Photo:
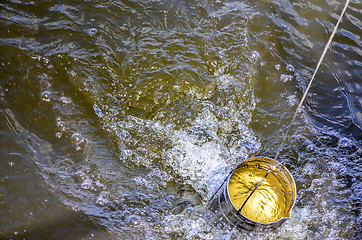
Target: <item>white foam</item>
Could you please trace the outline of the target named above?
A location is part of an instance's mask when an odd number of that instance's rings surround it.
[[[186,129],[171,131],[167,133],[174,147],[167,150],[165,156],[165,164],[172,167],[173,171],[178,175],[185,179],[185,183],[190,184],[205,200],[211,197],[211,196],[222,183],[225,178],[238,161],[243,160],[251,153],[257,150],[260,146],[252,132],[246,126],[239,123],[239,135],[238,140],[226,147],[219,138],[217,133],[220,123],[214,115],[209,111],[204,110],[194,121],[191,129]]]
[[[226,176],[229,168],[225,161],[223,155],[227,154],[221,146],[214,142],[199,143],[196,137],[188,134],[184,131],[178,131],[173,138],[175,146],[166,152],[166,158],[167,164],[171,166],[176,173],[185,179],[186,183],[191,184],[195,190],[203,196],[210,196],[212,193],[221,183],[222,178]]]

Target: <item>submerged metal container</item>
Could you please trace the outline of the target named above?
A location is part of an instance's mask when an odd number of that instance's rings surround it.
[[[227,223],[244,230],[259,232],[263,232],[276,229],[284,223],[291,215],[291,211],[294,205],[296,197],[296,187],[293,177],[283,164],[276,162],[275,166],[277,166],[276,170],[270,172],[264,181],[256,190],[246,203],[241,211],[240,208],[257,184],[269,170],[273,160],[266,157],[255,157],[246,160],[239,164],[228,176],[220,187],[209,201],[209,209],[222,218]]]

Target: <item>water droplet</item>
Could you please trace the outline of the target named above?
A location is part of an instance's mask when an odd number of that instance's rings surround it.
[[[60,132],[58,132],[55,134],[56,138],[60,139],[62,137],[62,133]]]
[[[14,167],[15,165],[15,163],[14,162],[10,162],[7,164],[11,167]]]
[[[276,66],[275,64],[275,69],[278,70],[280,70],[281,66],[282,65],[278,64]]]
[[[42,100],[48,102],[50,102],[51,98],[51,93],[48,91],[44,91],[43,93],[42,91],[41,98]]]

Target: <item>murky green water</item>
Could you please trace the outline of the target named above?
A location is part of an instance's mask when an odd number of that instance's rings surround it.
[[[352,1],[348,9],[281,155],[279,160],[288,160],[287,166],[295,178],[298,191],[297,201],[290,220],[275,232],[261,235],[239,231],[216,220],[206,207],[206,203],[230,170],[247,157],[259,155],[273,157],[296,107],[345,3],[337,1],[222,1],[179,0],[161,1],[27,1],[5,0],[0,2],[0,115],[1,119],[0,206],[0,237],[8,239],[294,239],[360,239],[362,186],[361,179],[362,140],[361,1]]]

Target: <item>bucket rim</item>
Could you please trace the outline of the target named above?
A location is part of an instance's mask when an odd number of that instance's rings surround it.
[[[234,173],[240,165],[247,161],[261,159],[266,159],[271,162],[274,161],[277,165],[281,162],[279,162],[271,158],[262,156],[257,156],[249,158],[248,158],[239,163],[238,165],[234,167],[234,168],[229,175],[226,182],[227,197],[228,197],[233,207],[237,212],[239,214],[243,217],[256,224],[267,225],[273,225],[281,221],[284,221],[292,217],[292,210],[295,205],[296,199],[296,188],[295,181],[292,175],[287,168],[283,165],[281,167],[289,176],[292,182],[291,183],[294,187],[294,189],[292,189],[293,195],[293,201],[291,206],[289,210],[290,212],[289,216],[283,217],[275,221],[271,222],[259,222],[252,220],[245,216],[240,212],[236,208],[232,202],[230,198],[229,188],[229,184],[230,178]],[[294,191],[295,188],[295,193]]]

